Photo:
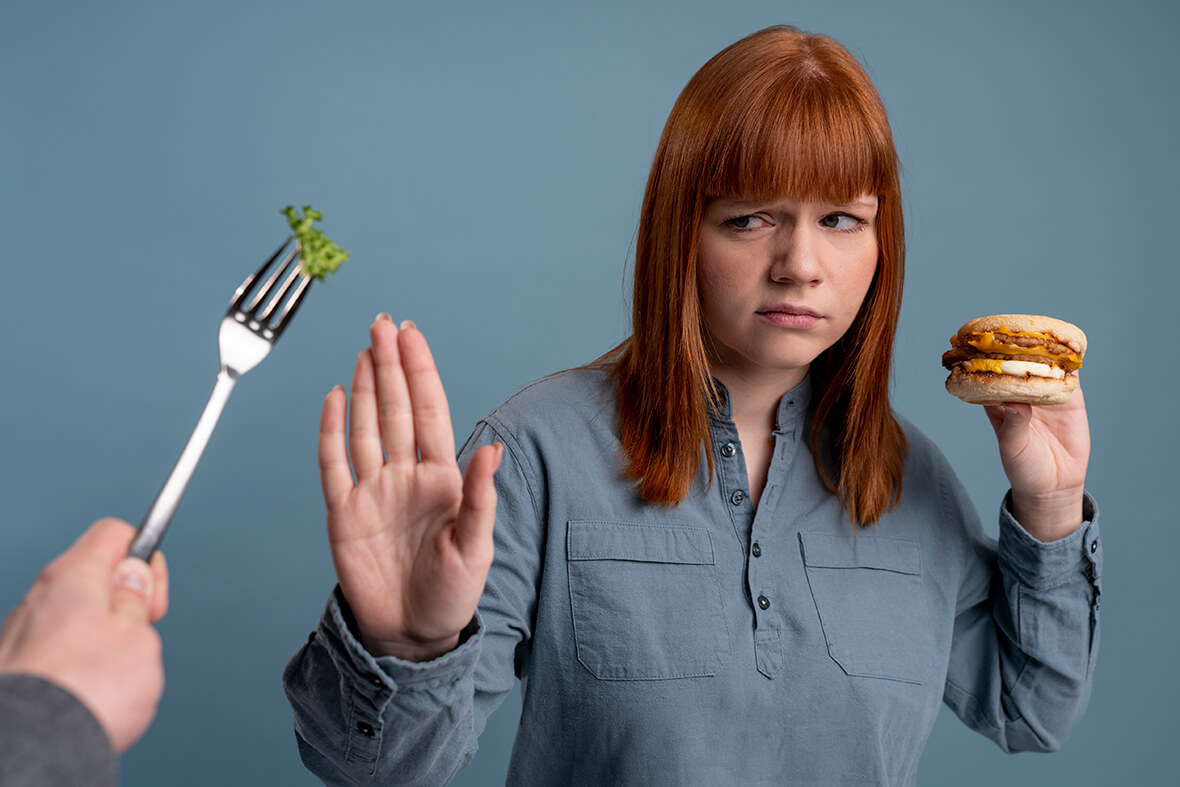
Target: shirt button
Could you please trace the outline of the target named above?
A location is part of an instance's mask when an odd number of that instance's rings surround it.
[[[762,555],[762,551],[760,546],[756,541],[752,546],[751,550],[753,557],[758,558]]]
[[[730,499],[732,504],[736,506],[741,505],[747,497],[744,491],[739,489],[733,492]]]
[[[1089,547],[1091,554],[1095,553],[1098,547],[1098,541],[1094,539],[1091,543]]]
[[[375,676],[370,676],[369,680],[372,685],[378,688],[383,688],[384,684],[380,677],[373,675]]]
[[[367,737],[373,737],[375,733],[373,727],[366,722],[362,721],[357,723],[357,730],[363,735]]]
[[[757,601],[758,605],[762,610],[766,610],[770,606],[770,602],[768,598],[764,595],[760,595]]]
[[[735,444],[731,442],[726,442],[721,448],[721,454],[727,458],[733,457],[736,453],[736,448]]]

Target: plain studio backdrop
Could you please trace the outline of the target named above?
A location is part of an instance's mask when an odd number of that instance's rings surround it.
[[[787,23],[837,38],[865,61],[889,111],[904,170],[909,259],[893,386],[896,407],[936,440],[967,485],[991,533],[1006,484],[984,413],[945,394],[939,356],[962,321],[985,313],[1038,312],[1076,322],[1090,333],[1084,382],[1094,442],[1088,483],[1101,508],[1106,556],[1101,655],[1089,711],[1060,754],[1007,756],[943,711],[919,770],[923,785],[1176,784],[1178,529],[1172,511],[1178,432],[1172,394],[1179,383],[1173,353],[1177,273],[1180,5],[1167,0],[1114,2],[582,2],[42,2],[6,0],[0,6],[0,233],[4,387],[0,608],[15,606],[41,566],[102,514],[139,521],[178,454],[212,387],[217,369],[216,328],[232,290],[285,236],[282,205],[311,203],[324,212],[323,229],[353,254],[338,276],[318,286],[272,354],[238,384],[164,545],[172,571],[172,608],[162,624],[168,687],[152,730],[123,760],[124,785],[315,784],[299,761],[279,672],[315,624],[334,582],[314,456],[319,406],[333,384],[347,381],[374,314],[414,319],[431,340],[448,392],[460,441],[480,416],[528,380],[593,359],[627,332],[634,232],[648,168],[665,118],[684,83],[716,51],[765,25]],[[502,783],[520,706],[517,694],[492,717],[476,759],[455,784]]]

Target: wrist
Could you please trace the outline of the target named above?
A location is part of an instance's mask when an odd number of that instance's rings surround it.
[[[432,640],[425,640],[403,635],[386,638],[378,638],[369,636],[356,617],[355,613],[342,587],[338,584],[332,593],[340,616],[339,624],[351,634],[363,649],[375,658],[390,656],[412,662],[423,662],[432,660],[455,649],[460,642],[461,631],[453,635]]]
[[[407,639],[377,640],[366,637],[362,634],[361,643],[370,654],[376,658],[391,656],[405,661],[421,663],[436,659],[455,649],[459,645],[460,637],[457,633],[451,636],[436,640],[426,641]]]
[[[1028,493],[1013,489],[1010,496],[1012,516],[1030,535],[1042,542],[1051,542],[1064,538],[1074,532],[1084,522],[1084,487],[1037,493]]]

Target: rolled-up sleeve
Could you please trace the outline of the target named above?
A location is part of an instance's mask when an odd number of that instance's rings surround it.
[[[346,600],[336,588],[315,631],[291,659],[284,673],[284,684],[295,715],[295,730],[303,763],[327,784],[355,784],[379,777],[380,765],[397,763],[397,774],[388,776],[391,784],[442,784],[470,759],[474,752],[472,712],[473,678],[483,636],[478,614],[461,636],[461,644],[454,650],[432,661],[417,663],[390,657],[372,657],[357,639]]]
[[[1070,536],[1044,544],[1029,535],[1012,516],[1007,498],[1000,510],[998,544],[977,533],[963,572],[944,701],[967,724],[995,741],[1004,751],[1055,751],[1061,747],[1087,706],[1098,647],[1102,552],[1096,503],[1087,493],[1084,498],[1082,523]]]

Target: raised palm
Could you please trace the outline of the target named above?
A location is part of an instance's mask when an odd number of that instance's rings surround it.
[[[318,453],[327,514],[329,540],[340,587],[352,610],[364,645],[374,655],[394,655],[413,660],[429,659],[451,649],[474,614],[493,557],[492,532],[497,498],[492,480],[503,450],[499,445],[482,447],[472,458],[464,478],[455,461],[453,433],[445,393],[423,334],[405,322],[400,332],[384,314],[371,325],[370,346],[357,357],[346,435],[346,398],[340,386],[330,392],[323,405]]]

